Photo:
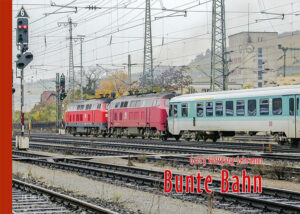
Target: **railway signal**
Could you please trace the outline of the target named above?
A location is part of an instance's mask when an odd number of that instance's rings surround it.
[[[67,95],[65,91],[65,77],[63,73],[60,78],[60,100],[64,100]]]
[[[21,48],[21,52],[24,52],[28,50],[28,19],[26,18],[18,18],[17,20],[17,24],[16,41],[18,47],[18,44]]]
[[[27,53],[19,54],[17,56],[18,59],[16,63],[18,69],[24,69],[33,59],[33,54],[30,52],[25,52]]]

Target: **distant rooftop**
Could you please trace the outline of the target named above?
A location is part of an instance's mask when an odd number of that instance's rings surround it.
[[[230,37],[235,36],[241,34],[249,34],[247,33],[252,34],[258,33],[273,34],[278,34],[278,32],[266,32],[260,31],[262,32],[257,31],[253,32],[255,31],[248,31],[250,32],[246,31],[242,31],[242,32],[237,33],[227,36]]]

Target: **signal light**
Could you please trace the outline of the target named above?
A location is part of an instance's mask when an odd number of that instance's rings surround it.
[[[28,26],[26,25],[23,26],[24,29],[28,29]]]
[[[18,25],[18,29],[21,29],[22,27],[22,25]]]

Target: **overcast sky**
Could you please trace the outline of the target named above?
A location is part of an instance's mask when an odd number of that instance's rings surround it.
[[[107,68],[122,68],[122,64],[127,63],[127,55],[132,54],[132,63],[138,64],[133,67],[133,72],[142,71],[143,54],[144,14],[145,0],[56,0],[52,2],[58,5],[78,6],[77,14],[74,8],[63,8],[51,6],[51,0],[13,0],[13,58],[15,60],[17,52],[15,42],[16,14],[23,4],[30,17],[29,22],[29,49],[34,55],[34,61],[25,70],[25,81],[35,81],[40,79],[55,78],[56,72],[68,74],[69,51],[67,38],[69,35],[68,26],[58,26],[58,22],[67,22],[70,16],[77,25],[73,30],[73,35],[86,35],[83,45],[83,64],[86,69],[97,64]],[[152,12],[152,25],[154,66],[159,65],[181,65],[189,63],[194,57],[210,47],[211,29],[211,15],[212,1],[178,0],[151,0]],[[300,14],[300,1],[290,0],[225,0],[227,36],[242,31],[248,31],[248,7],[249,15],[250,31],[275,31],[280,33],[288,31],[300,30]],[[79,41],[74,43],[74,66],[80,65]],[[168,9],[187,10],[187,16],[182,12],[161,11],[162,6]],[[104,9],[90,10],[81,8],[90,5],[95,5]],[[271,13],[286,14],[283,20],[277,18],[282,16],[261,13],[262,10]],[[264,21],[260,19],[270,19]],[[79,69],[75,68],[78,73]]]

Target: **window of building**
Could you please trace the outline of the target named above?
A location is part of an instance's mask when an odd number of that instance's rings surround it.
[[[196,104],[196,109],[197,117],[203,117],[203,112],[204,114],[203,107],[203,102],[199,103]]]
[[[211,102],[206,102],[206,116],[213,116],[213,103]]]
[[[282,99],[280,98],[273,98],[272,101],[272,114],[275,115],[282,115]]]
[[[245,101],[243,100],[238,100],[236,103],[236,115],[239,116],[244,116],[245,114]]]
[[[223,116],[223,102],[216,102],[216,106],[215,110],[216,116]]]
[[[258,59],[258,69],[260,69],[261,71],[263,63],[262,59]]]
[[[262,70],[258,71],[258,80],[262,80],[262,71],[260,71]]]
[[[260,115],[269,115],[269,99],[260,99]]]
[[[256,116],[256,100],[248,100],[248,116]]]
[[[233,116],[234,115],[233,102],[234,101],[226,101],[226,116]]]
[[[262,57],[262,48],[258,48],[258,57]]]
[[[188,117],[188,104],[183,104],[182,103],[181,108],[182,117]]]
[[[289,115],[293,116],[294,114],[295,116],[295,107],[294,109],[295,105],[294,102],[294,98],[290,98],[289,101]]]
[[[262,86],[262,82],[258,82],[258,87],[261,88]]]

